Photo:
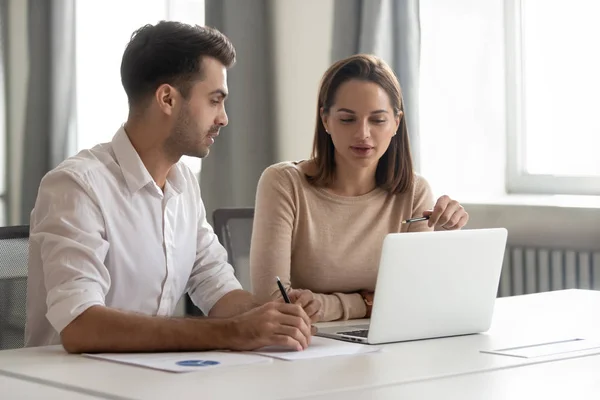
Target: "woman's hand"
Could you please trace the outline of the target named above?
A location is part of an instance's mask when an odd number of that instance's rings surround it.
[[[438,226],[447,230],[459,230],[467,224],[469,217],[463,206],[462,207],[458,201],[452,200],[449,196],[445,195],[439,198],[436,203],[433,210],[429,211],[424,211],[423,216],[430,216],[428,223],[428,227]]]
[[[323,312],[321,302],[315,298],[314,294],[309,290],[301,289],[292,289],[288,294],[290,301],[294,304],[300,305],[304,310],[310,319],[312,323],[319,322],[323,316]]]

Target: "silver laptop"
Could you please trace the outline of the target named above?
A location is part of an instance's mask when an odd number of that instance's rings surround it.
[[[501,228],[467,230],[387,234],[383,243],[370,322],[368,325],[344,325],[319,328],[317,335],[354,342],[375,344],[453,336],[484,332],[490,328],[507,239],[507,229]]]

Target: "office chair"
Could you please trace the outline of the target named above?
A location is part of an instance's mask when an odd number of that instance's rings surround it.
[[[229,263],[233,266],[236,276],[245,290],[251,291],[251,286],[249,262],[250,246],[254,213],[254,208],[222,208],[214,211],[213,216],[213,227],[220,242],[227,251]],[[202,315],[200,311],[191,301],[187,295],[186,300],[186,314],[191,315]]]
[[[24,334],[26,315],[26,302],[28,258],[29,225],[0,227],[0,350],[7,349],[21,348],[24,344]]]

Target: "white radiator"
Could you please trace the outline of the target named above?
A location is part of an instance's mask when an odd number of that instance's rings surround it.
[[[600,252],[591,252],[547,249],[526,247],[507,247],[497,296],[502,297],[572,288],[600,290]]]

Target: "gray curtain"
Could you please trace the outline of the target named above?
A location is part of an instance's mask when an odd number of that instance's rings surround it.
[[[230,38],[236,48],[237,56],[236,65],[229,71],[228,82],[230,96],[227,100],[226,107],[229,118],[229,125],[223,129],[212,148],[210,153],[202,162],[200,182],[203,198],[209,219],[212,223],[212,213],[215,209],[225,207],[245,207],[254,205],[257,182],[263,170],[274,162],[275,140],[273,108],[273,69],[269,0],[206,0],[205,24],[218,29]]]
[[[0,145],[0,160],[4,161],[3,168],[0,169],[2,184],[0,187],[0,225],[6,225],[7,217],[7,208],[6,181],[8,176],[6,159],[7,149],[6,133],[8,129],[7,116],[8,99],[7,92],[7,78],[6,73],[8,64],[7,61],[7,49],[8,19],[8,0],[0,0],[0,138],[3,142]]]
[[[34,205],[40,181],[45,174],[74,152],[75,146],[74,134],[75,104],[75,0],[29,0],[27,4],[27,21],[29,72],[27,86],[27,93],[21,164],[22,172],[20,186],[20,208],[11,203],[10,208],[13,212],[19,210],[20,218],[18,223],[29,223],[30,213]]]
[[[394,70],[399,79],[403,92],[403,97],[405,102],[406,120],[409,132],[415,168],[419,171],[419,109],[418,105],[420,50],[420,31],[419,0],[335,0],[332,54],[332,62],[359,53],[370,53],[382,57]]]

